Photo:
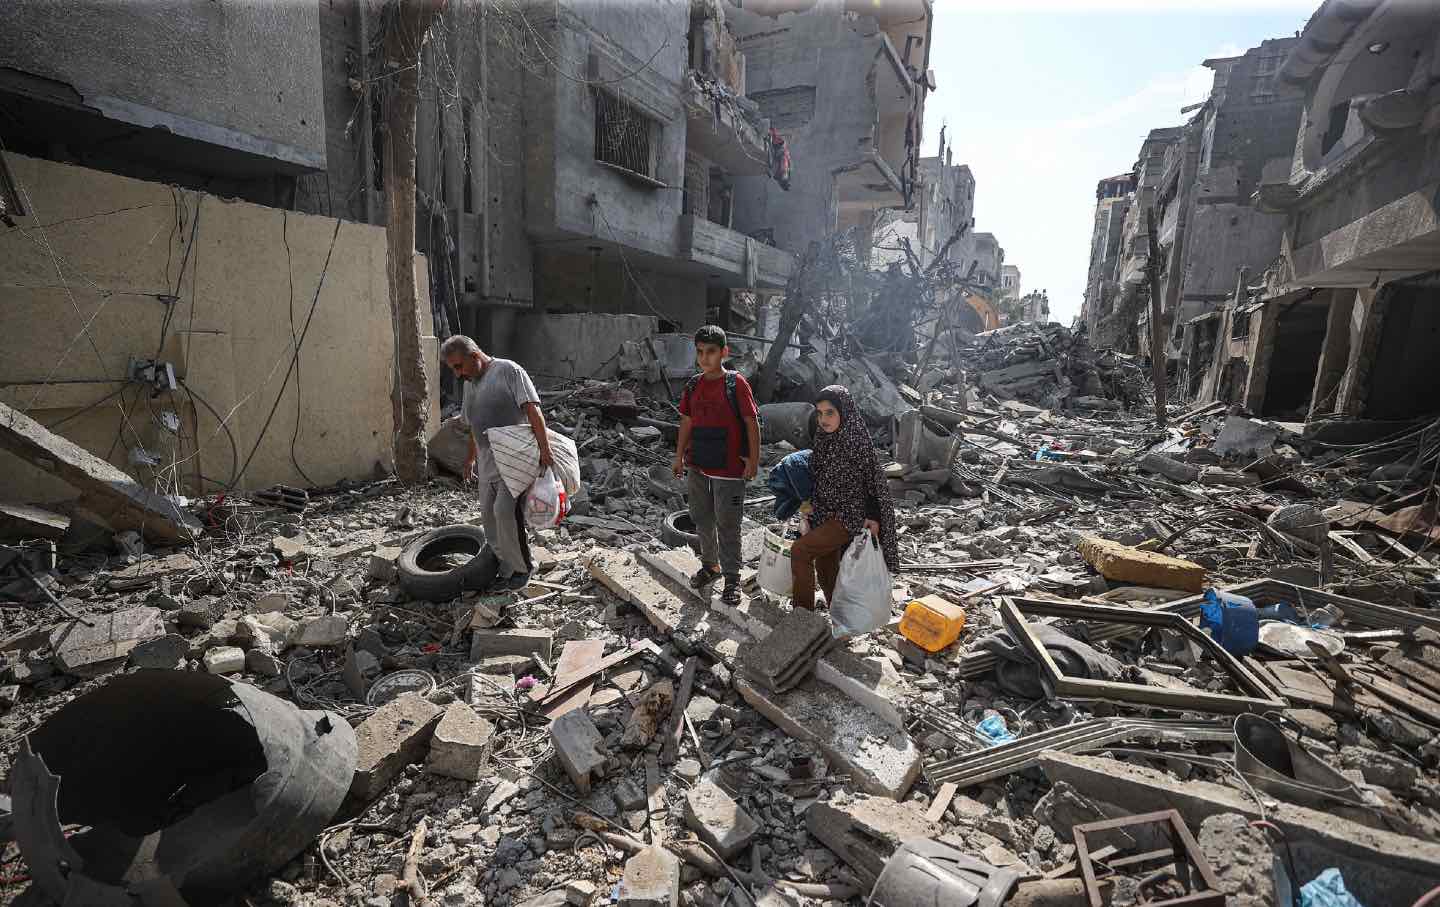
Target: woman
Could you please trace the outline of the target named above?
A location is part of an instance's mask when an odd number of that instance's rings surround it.
[[[828,601],[833,598],[841,555],[852,538],[868,528],[878,540],[890,573],[898,573],[899,565],[894,507],[886,480],[881,474],[871,437],[861,415],[847,388],[835,384],[822,390],[816,401],[818,428],[810,460],[813,488],[809,518],[810,530],[792,545],[793,607],[814,610],[816,572]]]

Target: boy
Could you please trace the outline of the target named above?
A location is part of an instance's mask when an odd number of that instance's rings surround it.
[[[706,325],[695,333],[696,357],[701,373],[687,381],[680,404],[681,419],[676,453],[672,465],[674,475],[680,479],[689,465],[688,508],[699,538],[702,565],[690,581],[691,588],[703,590],[723,575],[722,602],[734,606],[740,602],[741,524],[746,483],[756,476],[759,460],[760,435],[757,410],[749,384],[740,374],[724,370],[723,361],[729,354],[725,332],[717,326]]]

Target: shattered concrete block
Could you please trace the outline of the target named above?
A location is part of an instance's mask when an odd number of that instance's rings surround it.
[[[488,764],[492,740],[495,732],[494,725],[480,716],[466,703],[457,701],[448,705],[433,733],[426,768],[429,773],[471,781],[479,780]]]
[[[644,791],[634,782],[627,778],[620,781],[613,790],[612,795],[621,809],[629,811],[645,808],[648,804],[648,799]]]
[[[246,662],[246,654],[244,650],[233,646],[222,646],[207,650],[202,659],[206,672],[219,675],[237,673],[244,670]]]
[[[477,661],[494,656],[526,656],[537,655],[548,664],[552,660],[553,631],[542,629],[519,628],[505,631],[472,630],[471,661]]]
[[[180,609],[175,621],[182,627],[202,629],[210,629],[216,621],[223,618],[226,610],[223,600],[208,596],[185,603]]]
[[[280,677],[286,664],[274,655],[257,649],[251,649],[245,653],[245,671],[266,677]]]
[[[686,792],[685,818],[687,824],[704,841],[718,852],[723,859],[730,859],[746,848],[759,830],[759,824],[735,802],[728,794],[712,781],[707,779]]]
[[[288,609],[291,603],[290,595],[283,592],[273,592],[261,595],[257,600],[253,611],[259,613],[282,612]]]
[[[342,645],[346,639],[350,620],[342,615],[324,615],[318,617],[310,618],[300,621],[295,633],[294,641],[295,645],[309,647],[332,647]]]
[[[551,722],[549,732],[558,757],[570,778],[582,795],[589,793],[592,772],[602,766],[606,759],[603,737],[587,713],[577,709],[566,713]]]
[[[1220,884],[1218,889],[1227,895],[1226,907],[1269,907],[1274,904],[1273,845],[1263,830],[1251,827],[1249,818],[1235,813],[1222,813],[1206,819],[1195,833],[1200,848]]]
[[[369,579],[388,583],[395,578],[397,569],[396,564],[402,549],[398,547],[383,547],[378,547],[371,553],[368,570]]]
[[[567,882],[565,890],[567,903],[573,907],[587,907],[594,898],[597,891],[596,884],[587,880],[572,880]]]
[[[849,800],[839,798],[829,802],[817,802],[806,811],[806,826],[812,835],[848,864],[867,888],[873,887],[885,864],[897,849],[909,840],[930,838],[938,832],[938,826],[927,819],[914,804],[896,802],[882,798],[861,795]]]
[[[349,794],[363,802],[378,796],[406,764],[419,761],[424,754],[434,728],[442,716],[442,709],[426,700],[416,693],[406,693],[384,705],[363,722],[355,731],[358,751],[356,770]]]
[[[632,857],[626,862],[618,893],[618,907],[677,907],[679,900],[680,876],[680,863],[677,857],[660,846],[651,846]]]
[[[1082,557],[1106,579],[1132,583],[1139,585],[1178,589],[1195,593],[1202,592],[1205,572],[1201,565],[1183,559],[1130,547],[1109,540],[1088,536],[1081,540],[1078,547]]]
[[[133,529],[143,532],[148,539],[165,544],[187,542],[199,537],[204,528],[198,519],[180,507],[174,499],[149,491],[129,475],[57,434],[10,406],[0,403],[0,446],[37,467],[58,477],[81,491],[88,510],[102,518],[115,531]]]
[[[120,666],[136,645],[166,634],[161,612],[154,607],[138,607],[101,615],[91,615],[86,618],[95,625],[89,628],[79,621],[66,621],[50,633],[49,642],[57,665],[64,671],[81,676],[91,676]]]
[[[190,642],[178,634],[168,634],[137,645],[130,652],[130,664],[137,668],[175,670],[183,665],[189,653]]]
[[[278,653],[289,647],[298,630],[298,622],[278,612],[247,615],[238,620],[233,638],[244,647],[268,653]]]
[[[653,739],[665,718],[669,715],[674,702],[674,685],[669,679],[662,679],[646,690],[637,700],[621,740],[621,745],[628,748],[636,748],[645,746]]]
[[[4,685],[0,685],[0,708],[7,710],[17,704],[20,693],[20,686],[17,684],[8,684]]]
[[[1194,482],[1200,478],[1201,471],[1199,467],[1172,458],[1163,454],[1151,452],[1146,454],[1138,460],[1136,464],[1141,470],[1162,476],[1183,484]]]
[[[58,540],[63,538],[71,523],[71,518],[42,508],[19,504],[0,502],[0,539],[15,540],[45,539]]]

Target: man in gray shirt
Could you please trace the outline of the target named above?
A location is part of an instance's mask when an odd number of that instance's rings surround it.
[[[539,396],[528,374],[515,361],[487,356],[469,336],[453,335],[442,344],[439,352],[449,368],[464,382],[463,413],[471,429],[470,449],[464,469],[467,482],[473,472],[478,484],[483,523],[486,534],[499,559],[498,589],[520,589],[528,584],[532,565],[524,527],[523,502],[517,502],[501,478],[485,431],[528,421],[538,443],[541,473],[553,462]]]

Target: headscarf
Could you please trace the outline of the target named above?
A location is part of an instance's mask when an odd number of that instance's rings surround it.
[[[841,425],[834,433],[820,431],[815,436],[810,464],[814,483],[810,524],[817,527],[832,518],[838,520],[853,536],[863,531],[869,498],[878,502],[879,542],[889,570],[894,574],[899,571],[895,510],[887,482],[880,470],[872,440],[858,407],[845,387],[832,384],[821,391],[816,399],[831,402],[841,415]]]

